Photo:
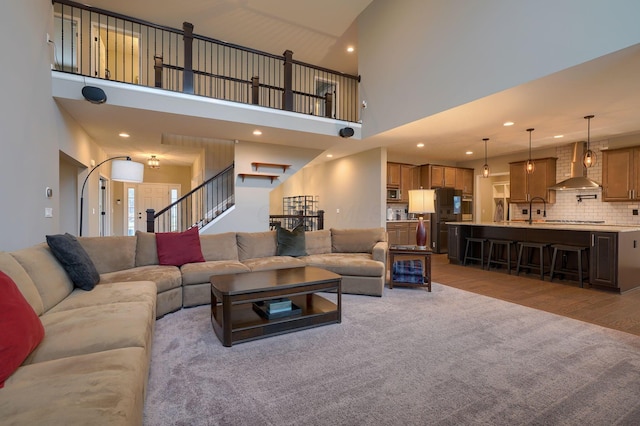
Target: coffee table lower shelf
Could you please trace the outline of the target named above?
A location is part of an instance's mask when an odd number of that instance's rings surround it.
[[[223,314],[223,307],[221,302],[214,307],[212,305],[212,323],[215,333],[225,346],[229,346],[233,343],[237,343],[319,326],[332,323],[339,323],[341,319],[336,304],[316,294],[290,296],[293,303],[301,308],[301,314],[269,320],[263,318],[254,311],[251,303],[244,303],[233,305],[233,312],[230,327],[231,333],[229,337],[224,334]]]

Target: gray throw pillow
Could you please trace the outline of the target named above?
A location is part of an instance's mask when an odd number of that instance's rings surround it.
[[[280,227],[276,228],[277,244],[277,250],[276,254],[279,256],[290,256],[297,257],[306,255],[304,226],[300,224],[291,231]]]
[[[88,291],[92,290],[99,281],[100,277],[94,264],[87,253],[76,238],[72,235],[67,233],[66,234],[46,235],[46,241],[57,260],[60,262],[73,283],[75,287]]]

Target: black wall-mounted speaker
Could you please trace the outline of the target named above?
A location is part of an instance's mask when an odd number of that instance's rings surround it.
[[[339,136],[346,138],[350,137],[354,135],[354,129],[350,127],[346,127],[339,130]]]
[[[91,86],[84,86],[82,89],[82,94],[84,98],[88,101],[92,103],[99,104],[106,102],[107,98],[106,94],[103,89],[97,87]]]

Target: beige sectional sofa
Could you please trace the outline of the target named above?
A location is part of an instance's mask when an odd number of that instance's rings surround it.
[[[159,265],[155,235],[141,232],[129,237],[86,237],[78,239],[100,275],[100,281],[91,292],[77,289],[46,243],[9,253],[0,252],[0,270],[11,278],[44,326],[44,338],[0,389],[0,423],[10,425],[78,425],[82,424],[141,425],[155,319],[180,308],[210,303],[209,278],[214,275],[310,265],[321,267],[343,275],[342,290],[347,293],[381,296],[386,276],[387,243],[384,228],[369,229],[325,230],[305,233],[305,254],[297,257],[278,256],[277,231],[199,235],[203,261],[178,266]]]

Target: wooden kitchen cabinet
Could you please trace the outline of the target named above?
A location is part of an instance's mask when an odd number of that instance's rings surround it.
[[[473,195],[474,173],[474,169],[460,168],[456,168],[455,189],[461,190],[463,195]]]
[[[590,262],[589,281],[591,285],[597,285],[615,288],[617,287],[617,280],[616,275],[618,267],[617,262],[618,257],[617,250],[617,234],[606,232],[591,232]]]
[[[405,202],[409,202],[409,197],[408,190],[419,189],[420,185],[419,168],[420,167],[406,164],[401,164],[401,179],[400,183],[401,193],[401,201]]]
[[[534,197],[541,197],[548,203],[555,203],[555,191],[547,189],[556,183],[556,158],[542,158],[540,159],[534,159],[535,169],[532,174],[527,174],[525,170],[525,161],[510,163],[510,194],[512,203],[528,203]]]
[[[627,148],[603,151],[603,173],[602,177],[603,195],[603,201],[635,201],[640,200],[640,147],[631,147]]]
[[[401,222],[387,222],[388,241],[389,245],[416,245],[416,235],[417,221],[403,221]],[[427,234],[427,241],[429,244],[431,232],[430,221],[427,214],[424,221]]]
[[[400,222],[398,223],[387,223],[388,243],[398,245],[406,245],[410,244],[410,231],[411,227],[409,222]],[[414,239],[415,237],[415,231],[414,233]]]
[[[445,166],[428,164],[429,165],[423,165],[421,171],[421,186],[426,189],[443,187],[454,188],[456,187],[456,167]]]
[[[401,181],[401,163],[393,163],[387,162],[387,187],[400,187]]]

